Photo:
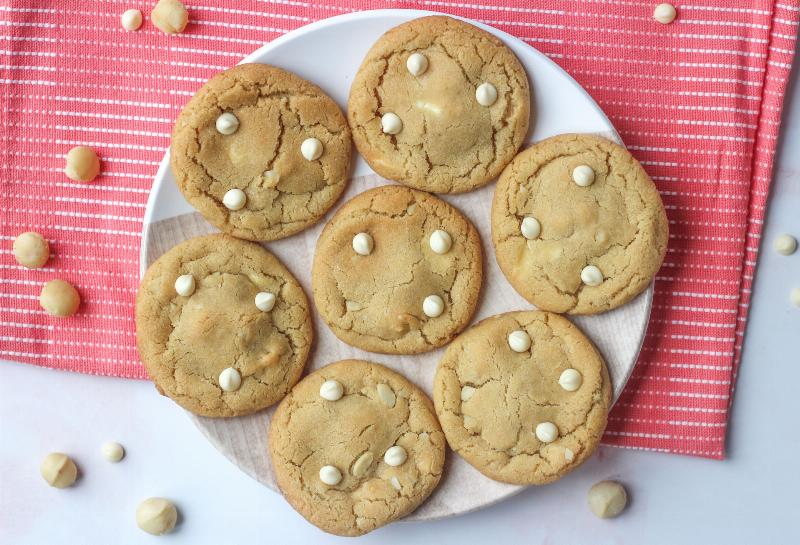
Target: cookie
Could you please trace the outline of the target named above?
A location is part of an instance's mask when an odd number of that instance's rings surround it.
[[[456,193],[473,190],[496,178],[517,152],[527,133],[530,114],[530,90],[525,70],[509,48],[493,35],[463,21],[445,16],[429,16],[407,22],[386,32],[373,46],[362,63],[352,83],[348,104],[348,118],[358,150],[374,170],[382,176],[415,188],[433,192]]]
[[[150,266],[143,278],[136,299],[136,331],[138,350],[149,376],[161,393],[195,414],[212,417],[239,416],[263,409],[279,401],[299,379],[307,359],[312,341],[312,331],[307,298],[298,282],[279,260],[259,245],[219,234],[193,238],[174,247]]]
[[[584,134],[566,134],[547,139],[520,153],[504,171],[497,184],[492,206],[492,236],[498,264],[513,287],[527,300],[542,310],[574,314],[593,314],[610,310],[625,304],[647,288],[657,273],[665,256],[668,239],[668,224],[663,204],[655,186],[638,161],[623,147],[601,137]]]
[[[172,134],[171,164],[177,185],[189,203],[217,228],[236,237],[257,241],[280,239],[301,231],[321,218],[343,192],[348,181],[352,143],[349,129],[341,111],[334,101],[315,85],[277,67],[260,64],[242,64],[212,77],[185,106],[178,118]]]
[[[482,473],[495,480],[517,485],[544,484],[558,479],[578,466],[590,456],[598,444],[605,428],[611,400],[611,385],[604,361],[593,345],[575,325],[559,315],[538,311],[520,311],[493,316],[470,328],[450,344],[438,366],[434,384],[434,400],[436,411],[450,447]]]
[[[280,404],[272,419],[269,437],[271,458],[279,487],[290,504],[310,522],[327,532],[343,536],[362,535],[412,512],[431,494],[440,480],[445,456],[445,440],[430,401],[424,393],[401,375],[380,365],[360,360],[344,360],[324,367],[304,378]]]
[[[476,308],[482,281],[482,253],[478,233],[469,220],[451,205],[427,193],[399,186],[383,186],[362,193],[343,205],[325,227],[318,241],[312,269],[313,296],[321,316],[338,338],[350,345],[369,351],[393,354],[413,354],[431,350],[446,343],[467,325]]]

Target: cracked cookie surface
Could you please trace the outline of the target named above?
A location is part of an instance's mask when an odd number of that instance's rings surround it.
[[[500,174],[522,144],[528,129],[530,113],[530,90],[525,70],[510,49],[494,36],[468,23],[445,16],[431,16],[413,20],[389,30],[372,46],[354,79],[348,103],[348,118],[358,150],[374,170],[382,176],[415,188],[433,192],[454,193],[469,191],[486,184]],[[480,105],[476,98],[476,88],[487,81],[496,87],[497,100],[489,106]],[[389,112],[399,115],[403,129],[397,134],[384,134],[380,117]],[[426,70],[418,76],[412,75],[406,65],[409,56],[415,53],[423,54],[428,61]]]
[[[436,411],[450,447],[486,476],[499,481],[520,485],[549,483],[558,479],[578,466],[593,453],[603,434],[611,401],[611,385],[604,361],[589,339],[567,319],[553,313],[537,311],[521,311],[489,317],[467,330],[450,344],[439,364],[434,383],[434,400]],[[519,353],[510,348],[507,335],[518,330],[525,331],[532,341],[529,350]],[[576,391],[567,391],[559,383],[560,375],[568,368],[576,369],[583,378]],[[537,425],[548,422],[556,426],[558,436],[547,444],[537,437]]]
[[[613,309],[625,304],[647,288],[661,266],[668,241],[668,224],[663,204],[655,185],[639,163],[626,149],[604,138],[583,134],[566,134],[544,140],[520,153],[505,170],[497,183],[492,208],[492,235],[498,264],[516,291],[540,309],[570,314],[593,314]],[[582,165],[590,166],[594,173],[594,182],[584,188],[573,181],[573,170]],[[596,266],[604,278],[599,285],[584,284],[580,276],[585,266]],[[534,217],[541,227],[538,236],[529,240],[521,232],[521,222],[527,217]]]
[[[326,532],[346,536],[362,535],[412,512],[430,495],[440,481],[445,455],[445,439],[427,396],[403,376],[380,365],[360,360],[344,360],[319,369],[299,382],[280,404],[272,420],[269,436],[271,458],[279,487],[291,505],[308,520]],[[320,396],[322,383],[337,380],[343,387],[343,396],[334,402]],[[386,450],[400,445],[408,455],[405,462],[397,466],[388,465],[383,458]],[[342,480],[333,486],[321,482],[319,471],[324,466],[333,466],[341,472]]]
[[[177,185],[187,200],[211,223],[221,230],[236,237],[252,240],[273,240],[289,236],[315,223],[335,203],[347,185],[352,144],[349,128],[339,106],[317,86],[277,67],[253,63],[236,66],[212,77],[182,109],[173,131],[171,149],[171,164]],[[317,160],[307,160],[301,152],[301,145],[307,138],[317,138],[322,144],[322,154]],[[247,197],[243,208],[234,211],[224,205],[223,197],[231,189],[241,189]],[[236,116],[238,127],[232,134],[221,134],[216,127],[217,118],[226,111]]]
[[[257,244],[218,234],[190,239],[172,248],[149,267],[142,280],[136,299],[136,331],[138,350],[149,376],[159,391],[189,411],[203,416],[222,417],[244,415],[267,407],[279,401],[299,379],[307,359],[312,341],[312,331],[307,298],[298,282],[276,257]],[[219,384],[220,372],[229,367],[237,370],[241,377],[241,385],[236,391],[223,391]],[[175,285],[177,277],[192,274],[196,287],[190,296],[177,295]],[[275,306],[267,313],[256,306],[255,297],[260,291],[275,294]]]
[[[446,343],[467,325],[476,308],[482,281],[482,252],[478,233],[470,221],[451,205],[427,193],[391,184],[373,189],[358,195],[343,205],[325,227],[318,241],[312,271],[314,301],[323,319],[339,339],[353,346],[374,352],[397,354],[410,354],[428,351]],[[445,254],[438,254],[431,248],[430,237],[437,230],[445,230],[453,243]],[[361,255],[353,250],[352,241],[357,233],[368,233],[375,243],[370,255]],[[430,295],[441,297],[445,307],[441,315],[429,318],[423,311],[423,301]]]

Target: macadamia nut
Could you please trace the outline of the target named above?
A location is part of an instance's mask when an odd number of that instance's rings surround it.
[[[174,529],[177,519],[177,511],[175,505],[168,499],[156,497],[152,497],[141,502],[137,508],[136,513],[136,522],[138,527],[144,531],[153,535],[160,535],[168,533]]]
[[[43,478],[50,486],[61,489],[71,486],[77,480],[77,467],[70,457],[62,453],[55,452],[47,455],[40,466],[40,471]]]
[[[137,30],[141,27],[143,19],[141,11],[137,9],[129,9],[124,12],[121,16],[121,24],[123,28],[127,31],[133,31]]]
[[[66,165],[64,171],[67,177],[76,181],[89,182],[95,179],[98,175],[100,171],[100,162],[96,153],[92,148],[84,146],[78,146],[71,149],[66,156]]]
[[[163,32],[169,34],[174,34],[182,32],[185,28],[188,22],[188,12],[184,4],[177,0],[159,0],[153,9],[150,15],[153,24]]]
[[[620,483],[613,481],[601,481],[592,486],[588,493],[588,501],[591,511],[597,516],[601,518],[612,518],[617,516],[625,509],[627,502],[627,494],[625,489]]]
[[[48,282],[43,286],[39,299],[40,305],[47,313],[53,316],[64,317],[73,315],[77,310],[80,304],[80,296],[77,290],[69,283],[63,280],[57,279]]]
[[[28,268],[33,269],[41,268],[48,261],[50,254],[49,245],[47,241],[41,234],[34,232],[24,232],[17,237],[13,244],[13,251],[16,261],[21,265]]]

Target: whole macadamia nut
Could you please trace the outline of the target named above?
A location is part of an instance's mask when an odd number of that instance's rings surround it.
[[[169,34],[181,33],[185,28],[188,22],[188,12],[184,4],[177,0],[160,0],[153,9],[150,15],[153,24],[163,32]]]
[[[136,522],[139,528],[148,533],[155,535],[160,535],[168,533],[174,529],[177,519],[177,511],[175,505],[168,499],[156,497],[152,497],[141,502],[137,508],[136,513]]]
[[[34,232],[23,232],[15,240],[13,244],[13,251],[16,261],[21,265],[27,268],[34,269],[41,268],[47,261],[50,255],[50,251],[48,242],[41,234]]]
[[[49,315],[60,317],[72,316],[77,310],[80,304],[80,296],[77,290],[70,283],[60,279],[56,279],[48,282],[42,288],[39,299],[40,305]]]
[[[627,494],[625,489],[620,483],[613,481],[601,481],[592,486],[588,493],[588,501],[591,511],[597,516],[601,518],[612,518],[617,516],[625,509],[627,502]]]
[[[61,489],[71,486],[77,480],[77,467],[70,457],[62,453],[55,452],[47,455],[40,466],[40,471],[43,478],[50,486]]]
[[[92,148],[84,146],[78,146],[71,149],[66,156],[66,165],[64,171],[67,177],[73,180],[83,182],[89,182],[95,179],[98,175],[100,171],[100,161],[96,153]]]

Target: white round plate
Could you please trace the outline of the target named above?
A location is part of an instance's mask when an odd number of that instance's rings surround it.
[[[337,16],[297,29],[265,45],[242,61],[276,64],[318,84],[344,109],[353,76],[370,46],[389,28],[432,12],[412,10],[377,10]],[[537,50],[500,30],[472,22],[503,40],[519,58],[527,71],[534,99],[529,143],[557,134],[571,132],[595,133],[619,140],[614,128],[594,101],[568,74]],[[183,198],[174,182],[166,154],[156,176],[145,213],[140,272],[168,249],[187,238],[215,231]],[[581,317],[574,320],[599,348],[608,363],[616,401],[634,365],[647,327],[653,287],[620,309],[592,317]],[[193,418],[198,427],[219,450],[245,472],[273,490],[277,489],[268,454],[267,430],[272,409],[251,416],[229,419]],[[442,483],[428,500],[406,520],[428,520],[467,512],[492,504],[517,492],[522,488],[489,480],[451,451]],[[469,193],[444,197],[470,218],[482,236],[485,256],[485,279],[482,296],[474,321],[502,312],[532,308],[512,288],[497,267],[490,239],[490,207],[494,184]],[[314,312],[315,345],[307,368],[314,369],[344,358],[359,358],[385,364],[404,374],[430,394],[435,370],[443,349],[416,356],[387,356],[358,350],[340,342]],[[267,245],[294,273],[310,296],[311,292],[310,269],[317,237],[332,213],[303,233]],[[360,156],[356,159],[352,181],[340,203],[373,186],[389,183],[372,172]]]

